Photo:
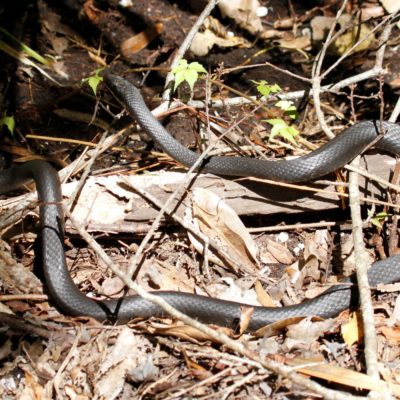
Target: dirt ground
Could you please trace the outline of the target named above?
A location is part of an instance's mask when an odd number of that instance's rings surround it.
[[[93,151],[108,143],[96,156],[84,187],[71,210],[124,274],[139,250],[135,280],[146,290],[175,290],[238,301],[246,304],[280,307],[314,297],[353,272],[355,265],[351,218],[347,198],[340,198],[340,182],[347,181],[347,170],[336,172],[317,184],[291,188],[217,177],[203,177],[184,188],[166,216],[151,230],[160,209],[185,175],[185,169],[158,148],[122,108],[100,77],[108,70],[138,86],[149,108],[156,109],[164,126],[181,143],[200,153],[210,139],[218,143],[214,150],[222,154],[277,158],[305,154],[328,141],[329,130],[335,134],[359,120],[387,120],[397,104],[400,84],[399,59],[400,32],[396,13],[380,1],[288,0],[232,1],[214,9],[200,32],[207,35],[183,54],[186,61],[200,63],[209,74],[200,75],[192,90],[186,81],[170,96],[169,109],[161,102],[170,67],[207,1],[25,0],[0,3],[0,170],[34,159],[48,160],[66,179],[62,187],[66,203],[73,192]],[[136,319],[125,325],[104,324],[86,317],[72,318],[58,309],[47,294],[40,263],[40,247],[36,239],[39,221],[35,206],[24,209],[23,215],[7,223],[4,216],[26,200],[34,185],[2,197],[0,256],[0,396],[4,399],[281,399],[353,398],[387,390],[400,397],[400,321],[399,284],[385,285],[372,292],[374,319],[377,344],[373,347],[380,379],[368,377],[361,313],[349,309],[334,318],[289,319],[266,327],[262,332],[247,332],[245,309],[241,325],[233,329],[210,326],[220,339],[173,318]],[[361,210],[365,244],[370,263],[398,253],[396,190],[398,169],[377,154],[368,165],[371,173],[382,169],[394,188],[370,178]],[[96,299],[132,294],[93,248],[88,246],[71,221],[67,220],[65,245],[68,268],[79,290]],[[217,202],[217,217],[202,209],[199,226],[227,253],[227,260],[198,247],[183,225],[184,209],[194,213],[195,192],[208,204]],[[293,137],[273,136],[268,120],[278,119],[299,132]],[[280,87],[281,93],[264,99],[257,88],[261,80]],[[285,205],[264,194],[265,185],[278,197],[295,195]],[[297,112],[293,120],[278,102],[280,94]],[[149,190],[160,204],[138,194],[138,189]],[[328,200],[318,191],[322,187],[335,193]],[[216,193],[234,209],[225,211]],[[139,247],[147,233],[150,239],[143,250]],[[388,38],[383,37],[388,26],[392,26]],[[136,187],[128,191],[126,179]],[[215,140],[229,128],[223,140]],[[339,9],[346,19],[336,18]],[[321,91],[313,98],[309,90]],[[99,83],[94,91],[88,83]]]

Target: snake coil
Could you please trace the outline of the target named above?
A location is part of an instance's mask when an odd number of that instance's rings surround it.
[[[62,311],[72,316],[89,316],[101,321],[109,321],[123,323],[135,317],[148,318],[154,316],[165,316],[164,311],[156,305],[138,296],[133,296],[101,301],[96,301],[85,296],[74,284],[67,269],[64,251],[63,214],[61,203],[62,199],[61,190],[57,172],[47,162],[36,160],[11,168],[0,173],[0,193],[5,193],[16,189],[31,180],[35,181],[40,204],[40,231],[42,243],[42,261],[47,289],[51,298]],[[377,143],[376,147],[396,155],[400,155],[400,127],[394,123],[367,121],[350,127],[330,142],[305,156],[292,160],[274,161],[235,157],[208,157],[200,167],[202,171],[224,175],[251,176],[288,182],[300,182],[314,179],[327,174],[344,165],[365,149],[376,138],[382,128],[385,136]],[[357,291],[353,285],[349,285],[350,278],[341,285],[332,287],[317,297],[292,306],[280,307],[255,307],[248,328],[255,330],[269,323],[286,318],[316,315],[326,318],[334,316],[344,309],[357,304]],[[192,166],[199,156],[178,143],[153,116],[145,104],[139,91],[123,78],[109,74],[105,78],[107,85],[115,96],[157,144],[167,153],[185,166]],[[245,304],[174,291],[159,291],[154,293],[182,312],[205,323],[234,327],[239,320]],[[400,281],[400,254],[373,264],[368,273],[370,286]]]

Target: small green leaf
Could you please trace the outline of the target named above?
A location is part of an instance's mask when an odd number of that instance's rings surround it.
[[[2,118],[0,120],[0,126],[1,128],[4,124],[12,135],[13,135],[15,126],[15,120],[13,116],[7,116],[5,113]]]
[[[173,67],[171,71],[174,75],[178,73],[187,69],[188,65],[188,63],[186,59],[180,59],[178,65],[179,66]]]
[[[175,75],[174,92],[180,84],[185,81],[185,72],[183,71],[178,71]]]
[[[189,68],[199,73],[203,73],[206,74],[207,72],[207,71],[200,63],[196,62],[193,62],[189,64]]]
[[[172,72],[174,76],[174,92],[180,84],[185,81],[187,82],[192,92],[195,83],[197,80],[200,73],[208,73],[205,69],[201,64],[197,62],[193,62],[189,64],[186,59],[181,59],[176,67],[172,68]]]
[[[103,78],[99,76],[93,76],[89,78],[88,78],[87,82],[88,84],[91,88],[95,96],[96,96],[97,90],[98,85],[100,84]]]
[[[291,101],[285,100],[281,100],[277,102],[276,101],[275,106],[285,111],[286,110],[292,106],[293,106],[293,102]]]
[[[198,73],[197,71],[188,69],[185,74],[185,79],[187,82],[189,86],[191,91],[193,91],[193,89],[194,85],[198,78]]]
[[[372,210],[368,210],[368,216],[373,218],[370,219],[371,223],[380,229],[382,228],[382,223],[389,215],[388,213],[384,212],[380,212],[374,215],[376,216],[373,216],[372,214]]]
[[[295,138],[295,136],[299,133],[297,129],[293,126],[289,126],[283,119],[277,118],[276,119],[272,119],[264,120],[267,122],[272,125],[271,133],[270,138],[272,139],[276,136],[281,136],[281,137],[295,145],[297,145]]]
[[[258,91],[263,97],[267,97],[272,93],[277,93],[281,91],[281,87],[277,84],[269,85],[267,81],[266,80],[256,81],[253,80],[252,82],[257,85],[256,87]]]
[[[282,100],[275,103],[275,107],[276,106],[284,111],[285,115],[293,119],[295,119],[298,117],[298,113],[296,108],[293,102],[291,101],[286,100]]]
[[[84,83],[86,82],[91,88],[95,96],[96,96],[97,92],[97,88],[99,84],[103,81],[103,77],[99,75],[104,69],[105,68],[100,68],[96,70],[92,73],[94,74],[86,78],[82,79],[82,83]]]

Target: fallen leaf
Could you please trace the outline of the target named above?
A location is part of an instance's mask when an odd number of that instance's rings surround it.
[[[193,204],[192,209],[187,210],[185,217],[188,221],[191,213],[193,216],[193,224],[199,227],[202,232],[208,237],[219,243],[222,248],[234,259],[240,264],[245,266],[252,271],[257,266],[257,259],[258,249],[251,236],[242,222],[235,212],[220,198],[212,192],[206,189],[200,188],[196,188],[193,192]],[[200,253],[204,252],[202,244],[190,232],[188,235],[190,240],[193,245]],[[220,264],[223,263],[217,259],[216,261]]]
[[[254,312],[254,308],[252,307],[245,307],[243,306],[239,309],[241,309],[240,321],[239,326],[239,333],[240,335],[244,333],[247,329],[251,320],[251,318]]]
[[[163,23],[156,23],[150,26],[145,30],[129,38],[122,42],[121,47],[121,51],[124,56],[128,57],[133,54],[135,54],[139,52],[143,49],[147,47],[149,43],[155,39],[163,30]]]
[[[193,342],[197,344],[203,344],[207,341],[216,342],[213,338],[193,327],[178,322],[174,325],[169,325],[167,326],[159,324],[153,324],[153,328],[155,328],[155,333],[170,336],[174,336],[181,339]],[[209,325],[216,330],[221,332],[230,337],[232,337],[233,333],[231,329],[217,326]]]
[[[392,313],[389,318],[387,322],[389,326],[393,326],[394,325],[399,324],[400,320],[400,297],[399,295],[396,299],[394,308]]]
[[[257,10],[260,6],[259,0],[220,0],[218,5],[223,16],[227,16],[233,19],[237,22],[239,26],[253,34],[259,33],[263,31],[262,23],[260,18],[257,14]]]
[[[286,338],[284,343],[287,349],[299,348],[306,349],[313,345],[319,338],[334,327],[335,323],[335,319],[328,319],[320,321],[316,321],[309,317],[307,317],[300,321],[299,323],[291,325],[287,328]]]
[[[261,305],[265,307],[275,307],[276,305],[272,298],[271,297],[264,289],[259,281],[256,281],[255,285],[255,289],[257,296],[257,298]]]
[[[400,327],[395,327],[383,326],[379,328],[379,330],[385,337],[392,346],[398,346],[400,343]]]
[[[118,397],[123,389],[127,376],[132,380],[136,382],[144,382],[154,380],[157,376],[158,372],[158,368],[154,365],[151,353],[148,352],[152,347],[150,342],[142,336],[136,335],[128,328],[124,327],[121,331],[116,339],[115,343],[108,351],[106,356],[98,368],[94,385],[96,395],[107,399],[112,400]]]
[[[341,326],[341,333],[343,338],[345,342],[349,347],[356,343],[360,342],[364,336],[363,329],[362,319],[360,313],[355,312],[350,314],[349,322]]]
[[[196,56],[204,56],[211,50],[214,45],[224,48],[225,47],[236,47],[247,48],[251,46],[249,42],[243,38],[236,36],[232,36],[218,20],[212,17],[208,17],[204,23],[204,31],[196,34],[192,41],[190,49]]]
[[[329,364],[311,359],[311,360],[297,358],[286,362],[288,364],[296,367],[296,371],[310,376],[345,385],[358,389],[363,389],[381,392],[385,392],[388,386],[393,393],[400,396],[400,385],[387,383],[381,380],[374,380],[368,375],[331,364]]]
[[[398,0],[380,0],[380,2],[385,9],[388,13],[395,13],[400,10],[400,4]]]
[[[286,246],[272,240],[268,240],[267,243],[267,251],[269,251],[271,255],[275,258],[275,260],[282,264],[289,265],[293,263],[294,259],[293,255],[291,253]]]
[[[315,43],[322,43],[329,31],[332,25],[338,23],[342,27],[340,28],[348,27],[347,31],[341,35],[329,46],[328,51],[329,53],[337,55],[342,55],[356,43],[365,38],[362,42],[357,45],[352,51],[355,52],[359,52],[370,48],[374,41],[374,36],[371,32],[371,29],[364,23],[358,26],[357,27],[352,16],[348,14],[342,14],[338,20],[334,17],[317,16],[312,19],[310,23],[312,30],[312,38]]]

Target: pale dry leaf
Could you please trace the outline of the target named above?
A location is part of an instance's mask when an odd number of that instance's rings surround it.
[[[349,321],[341,326],[341,333],[344,340],[347,346],[351,347],[355,342],[360,342],[363,336],[363,325],[362,321],[361,316],[358,312],[354,312],[350,314]]]
[[[244,29],[248,30],[250,33],[255,34],[259,33],[263,31],[262,23],[260,18],[257,14],[260,4],[258,0],[221,0],[218,5],[223,16],[227,16],[233,19]]]
[[[388,326],[393,326],[400,323],[400,297],[399,295],[396,299],[394,308],[392,313],[389,318],[387,322],[388,324]]]
[[[311,360],[307,359],[296,358],[287,361],[287,364],[295,366],[297,371],[304,374],[321,379],[342,384],[359,389],[364,389],[376,391],[385,393],[387,390],[387,386],[386,382],[379,380],[374,380],[369,376],[365,374],[331,364],[327,364],[323,362],[315,362],[312,358]],[[399,395],[400,393],[400,385],[390,384],[389,385],[394,394]]]
[[[275,241],[271,240],[267,240],[267,250],[273,257],[276,261],[282,264],[289,265],[293,263],[294,259],[293,255],[291,253],[286,246]]]
[[[219,283],[209,284],[207,287],[207,291],[210,295],[212,297],[230,301],[234,301],[242,303],[249,305],[259,306],[260,304],[257,299],[257,295],[254,289],[248,289],[241,287],[230,277],[225,277],[221,279],[224,283]]]
[[[235,212],[220,198],[212,192],[206,189],[196,188],[193,192],[193,200],[192,213],[194,221],[192,224],[197,224],[202,232],[208,237],[220,243],[222,248],[234,259],[240,260],[238,262],[252,269],[257,266],[257,259],[258,249],[251,236],[242,222]],[[203,246],[192,234],[188,233],[190,241],[199,252],[203,254]],[[185,214],[189,218],[190,213],[189,211]]]
[[[125,40],[121,44],[121,51],[124,56],[128,57],[139,52],[148,46],[148,44],[156,38],[162,31],[164,26],[163,23],[159,22],[150,26],[145,30]]]
[[[94,383],[95,392],[99,396],[112,400],[118,397],[122,390],[127,376],[136,378],[138,382],[149,381],[153,380],[157,377],[158,369],[152,362],[151,356],[149,360],[149,350],[153,348],[150,342],[142,336],[136,335],[128,328],[123,328],[119,334],[114,344],[99,367],[97,377]]]
[[[240,335],[244,333],[248,328],[249,325],[251,321],[252,316],[254,312],[254,308],[252,307],[246,307],[242,306],[241,308],[240,306],[241,313],[240,318],[239,329],[239,333]]]
[[[42,283],[32,271],[21,264],[16,262],[15,258],[11,256],[11,250],[8,244],[1,240],[0,241],[0,280],[4,289],[7,288],[12,293],[42,293]]]
[[[247,48],[252,45],[245,39],[228,33],[224,26],[216,19],[210,16],[204,22],[204,32],[198,32],[193,39],[190,49],[195,55],[202,56],[207,55],[214,45],[221,47],[238,47]]]
[[[296,324],[292,325],[288,327],[286,337],[297,340],[299,340],[305,343],[310,344],[316,341],[320,337],[331,330],[335,325],[335,319],[328,319],[321,321],[317,321],[313,322],[311,318],[306,318]]]
[[[383,326],[379,328],[379,331],[383,334],[390,344],[394,346],[398,346],[400,343],[400,327],[397,327]]]
[[[166,263],[161,262],[157,260],[145,260],[138,275],[138,281],[148,289],[156,288],[162,290],[173,290],[193,293],[195,285],[192,277],[191,279],[183,268],[172,268]]]
[[[342,263],[342,270],[344,275],[349,276],[354,272],[356,267],[355,260],[353,241],[352,235],[348,235],[346,236],[342,236],[341,244],[340,249],[340,256]],[[367,248],[366,253],[368,256],[369,263],[374,262],[374,251],[368,250]]]
[[[400,10],[400,2],[397,0],[380,0],[380,2],[385,9],[388,13],[394,13]]]
[[[255,289],[257,296],[257,298],[260,304],[266,307],[275,307],[276,305],[272,298],[264,289],[262,285],[259,281],[256,281],[255,285]]]
[[[190,49],[194,55],[199,56],[203,56],[207,55],[214,45],[218,46],[222,48],[235,47],[249,47],[244,39],[234,36],[226,38],[221,37],[212,31],[207,29],[203,32],[198,32],[195,36],[191,44]]]
[[[174,325],[162,326],[158,323],[157,325],[153,324],[155,328],[156,333],[169,336],[174,336],[179,338],[183,340],[187,340],[199,344],[203,343],[206,341],[210,341],[214,342],[215,340],[203,332],[193,327],[178,322]],[[232,336],[232,331],[228,328],[220,327],[216,325],[214,329],[229,336]]]
[[[119,178],[116,176],[107,180],[107,186],[103,186],[104,179],[88,178],[80,194],[78,202],[74,208],[73,212],[73,216],[77,221],[87,224],[93,223],[112,224],[120,220],[124,213],[127,203],[126,199],[121,199],[114,194],[112,190],[118,191],[119,185]],[[69,198],[76,186],[76,181],[72,184],[63,185],[63,195]],[[125,195],[133,196],[129,192],[125,191]]]
[[[307,234],[305,239],[304,246],[304,251],[303,255],[306,260],[311,256],[315,256],[325,267],[329,262],[329,257],[330,255],[329,246],[331,239],[328,229],[321,229],[311,234]]]
[[[310,37],[306,36],[299,36],[297,37],[287,38],[283,38],[275,40],[275,42],[284,48],[289,49],[311,50],[311,41]]]
[[[317,43],[323,42],[332,25],[338,22],[342,29],[343,28],[348,27],[349,29],[341,35],[329,46],[328,51],[329,53],[337,55],[342,55],[357,42],[365,38],[365,40],[353,49],[353,52],[359,52],[367,49],[371,47],[374,41],[374,36],[371,32],[371,29],[364,23],[359,27],[350,14],[342,14],[337,21],[335,17],[317,16],[312,19],[310,23],[312,30],[313,41]]]

